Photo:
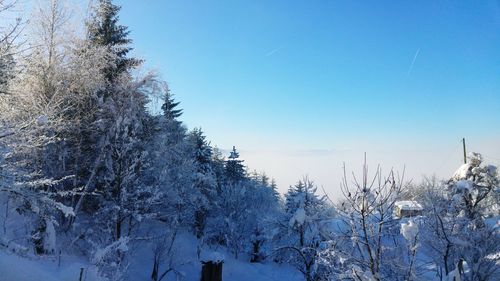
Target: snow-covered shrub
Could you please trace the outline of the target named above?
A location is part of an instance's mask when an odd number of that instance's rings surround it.
[[[423,230],[422,241],[423,249],[436,264],[437,274],[442,277],[460,274],[463,280],[497,280],[500,274],[498,266],[500,247],[500,233],[498,226],[487,223],[487,218],[495,213],[493,211],[499,203],[495,198],[495,193],[499,188],[499,181],[496,167],[489,165],[484,165],[480,154],[472,153],[468,163],[463,165],[452,175],[451,179],[431,189],[425,203],[427,212]],[[457,268],[458,265],[464,265],[461,269]]]
[[[325,230],[325,222],[332,216],[332,209],[327,202],[325,197],[317,195],[317,188],[311,180],[305,178],[289,189],[285,196],[285,209],[283,214],[280,232],[277,238],[277,248],[275,251],[275,256],[278,261],[291,264],[303,273],[306,280],[319,280],[319,277],[326,274],[320,270],[320,256],[325,245],[330,239],[328,231]]]

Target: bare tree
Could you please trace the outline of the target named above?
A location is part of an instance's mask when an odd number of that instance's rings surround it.
[[[404,174],[399,177],[391,170],[386,178],[382,176],[382,170],[379,165],[375,171],[373,178],[369,179],[368,168],[365,157],[361,182],[353,172],[353,183],[348,182],[346,171],[344,165],[344,174],[341,189],[344,196],[344,200],[338,209],[347,229],[341,235],[350,246],[344,248],[344,254],[350,259],[352,278],[356,280],[364,280],[367,276],[376,280],[385,280],[392,270],[382,267],[389,264],[387,259],[391,257],[391,245],[387,245],[388,241],[393,241],[392,247],[396,247],[400,243],[393,237],[399,234],[393,216],[393,207],[405,186],[403,182]]]

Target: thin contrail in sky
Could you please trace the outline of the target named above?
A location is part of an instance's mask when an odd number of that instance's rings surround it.
[[[283,46],[281,46],[279,47],[274,49],[265,54],[267,56],[271,56],[282,49],[283,49]]]
[[[413,60],[408,70],[407,75],[407,79],[410,75],[416,60],[419,54],[420,50],[420,48],[418,48],[415,53],[414,58],[413,56]]]

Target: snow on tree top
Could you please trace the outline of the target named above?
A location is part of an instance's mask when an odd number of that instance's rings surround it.
[[[213,262],[217,263],[224,262],[225,258],[224,254],[214,251],[216,252],[212,252],[203,254],[201,258],[199,259],[203,262]]]
[[[303,225],[306,219],[306,213],[304,209],[303,208],[299,208],[295,213],[291,219],[290,218],[289,225],[292,227],[296,225]]]
[[[415,210],[419,211],[423,210],[423,208],[419,203],[415,201],[411,201],[407,200],[408,201],[399,201],[395,202],[395,206],[399,208],[401,210]]]
[[[463,164],[456,170],[452,177],[453,180],[458,180],[467,179],[467,178],[469,175],[472,165],[470,164]]]
[[[234,145],[233,148],[231,152],[230,151],[230,156],[227,158],[232,159],[234,159],[232,160],[239,158],[239,154],[236,150]]]

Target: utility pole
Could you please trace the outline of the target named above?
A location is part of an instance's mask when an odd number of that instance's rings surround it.
[[[466,157],[466,149],[465,138],[462,139],[463,146],[463,150],[464,164],[468,163],[467,162]]]

